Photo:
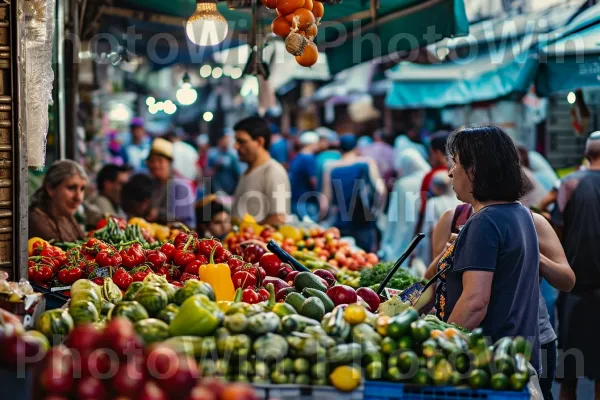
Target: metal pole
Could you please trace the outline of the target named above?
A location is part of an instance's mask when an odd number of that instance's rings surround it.
[[[64,55],[65,49],[65,6],[64,8],[65,1],[57,0],[57,23],[55,27],[57,34],[57,58],[58,80],[57,85],[58,105],[57,109],[58,119],[58,129],[57,133],[58,139],[58,159],[66,159],[66,134],[65,123],[66,125],[65,110],[66,103],[65,94],[66,93],[65,86],[65,59]]]
[[[64,42],[64,62],[63,67],[65,71],[65,144],[66,158],[77,160],[78,154],[77,150],[78,100],[78,64],[79,40],[76,39],[79,31],[79,17],[77,0],[70,0],[65,8],[65,35],[74,39],[67,46]]]

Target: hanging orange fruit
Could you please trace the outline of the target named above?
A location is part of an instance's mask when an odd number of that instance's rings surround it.
[[[290,34],[291,30],[291,26],[285,18],[285,17],[280,16],[280,17],[275,18],[272,23],[272,32],[277,35],[284,38],[288,36]]]
[[[318,48],[313,42],[309,42],[304,49],[302,55],[296,56],[296,60],[299,65],[306,67],[310,67],[316,63],[318,59]]]
[[[315,18],[312,12],[304,8],[300,8],[293,12],[293,18],[292,27],[303,31],[307,29],[316,22]]]
[[[313,0],[305,0],[305,2],[303,6],[303,8],[308,9],[310,11],[312,11],[314,4],[313,5]]]
[[[312,12],[317,20],[318,22],[324,15],[324,8],[323,3],[317,0],[313,2]]]
[[[317,36],[318,32],[318,27],[315,25],[317,24],[313,24],[309,26],[310,27],[301,33],[305,36],[305,37],[311,41],[313,41],[316,36]]]
[[[277,0],[276,3],[276,7],[279,12],[284,15],[287,15],[292,13],[298,9],[304,6],[305,0]]]
[[[275,9],[276,8],[277,0],[261,0],[262,4],[267,8],[271,9]]]

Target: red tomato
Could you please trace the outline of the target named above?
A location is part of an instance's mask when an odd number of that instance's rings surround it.
[[[69,285],[80,279],[82,276],[82,270],[77,267],[68,267],[60,270],[57,275],[59,282],[65,284]]]
[[[142,245],[138,243],[134,243],[129,248],[121,250],[120,255],[122,259],[122,263],[125,268],[130,269],[136,267],[140,265],[145,261],[145,257]]]
[[[102,250],[96,255],[95,260],[97,264],[101,267],[108,267],[115,268],[122,263],[122,258],[120,254],[113,248],[107,248]]]
[[[232,276],[232,280],[235,288],[241,288],[245,289],[249,287],[253,287],[257,284],[257,279],[256,275],[251,273],[247,271],[242,270],[237,272]]]
[[[168,400],[168,396],[165,393],[155,382],[151,381],[146,381],[144,385],[138,398],[138,400]]]
[[[119,268],[113,275],[113,281],[121,290],[126,291],[133,281],[133,279],[131,275],[125,270],[121,268]]]
[[[270,296],[270,295],[267,289],[264,288],[260,288],[258,291],[258,296],[259,294],[260,301],[265,301],[269,300]]]
[[[78,399],[102,400],[108,398],[108,394],[104,384],[105,383],[92,376],[86,376],[79,380],[77,384],[76,394]]]
[[[173,256],[176,249],[174,245],[168,242],[166,243],[165,243],[161,246],[160,250],[167,258],[167,262],[171,262],[173,260]]]
[[[158,270],[161,267],[167,262],[167,257],[165,254],[158,250],[151,250],[147,252],[146,257],[146,261],[154,271]]]
[[[192,261],[186,265],[185,264],[185,268],[184,272],[193,275],[199,275],[199,267],[208,263],[202,263],[202,262],[198,260],[193,260],[195,261]]]
[[[252,304],[256,304],[260,302],[260,297],[258,293],[252,288],[248,288],[244,290],[243,289],[242,297],[242,301],[246,303]]]
[[[262,267],[265,271],[268,276],[272,276],[277,277],[279,271],[281,267],[282,262],[275,254],[271,253],[266,253],[261,256],[259,263],[260,267]]]

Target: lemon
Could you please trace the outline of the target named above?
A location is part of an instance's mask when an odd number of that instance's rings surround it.
[[[349,392],[355,390],[361,383],[361,375],[360,371],[356,368],[348,366],[340,366],[335,369],[330,375],[330,380],[333,386],[337,389],[341,391]]]
[[[352,325],[356,325],[361,323],[365,321],[366,317],[366,312],[365,308],[361,305],[357,304],[348,305],[344,311],[344,317],[345,321]]]

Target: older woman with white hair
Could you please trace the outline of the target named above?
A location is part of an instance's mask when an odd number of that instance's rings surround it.
[[[39,237],[46,240],[54,239],[59,242],[72,242],[82,239],[86,236],[74,217],[84,198],[84,192],[89,181],[86,173],[82,166],[71,160],[61,160],[53,163],[46,172],[42,185],[32,196],[29,209],[29,237]]]

